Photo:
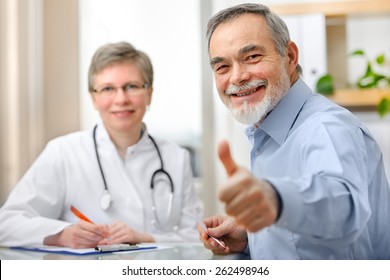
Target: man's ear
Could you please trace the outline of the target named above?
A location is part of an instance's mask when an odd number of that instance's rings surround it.
[[[287,44],[286,49],[287,53],[288,63],[289,72],[292,73],[296,68],[298,64],[299,52],[297,45],[292,41],[289,41]]]

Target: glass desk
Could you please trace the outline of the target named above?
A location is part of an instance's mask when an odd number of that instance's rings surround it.
[[[140,251],[131,251],[82,256],[51,253],[36,252],[21,250],[15,250],[4,247],[0,247],[0,260],[84,260],[105,260],[103,259],[112,260],[190,260],[209,260],[214,259],[219,260],[234,259],[250,259],[248,255],[242,254],[233,254],[225,256],[215,256],[211,251],[204,248],[202,243],[146,243],[143,245],[152,246],[157,246],[157,249],[144,250]]]

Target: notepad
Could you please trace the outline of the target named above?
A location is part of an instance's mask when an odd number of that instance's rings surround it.
[[[99,246],[95,248],[77,249],[66,247],[47,246],[39,247],[28,247],[20,246],[10,247],[10,249],[21,250],[40,252],[60,254],[75,255],[91,255],[109,253],[121,252],[126,251],[132,251],[145,250],[156,249],[158,246],[142,246],[136,245],[116,244],[111,245],[105,245]]]

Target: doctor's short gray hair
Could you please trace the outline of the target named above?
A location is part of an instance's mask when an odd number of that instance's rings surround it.
[[[154,85],[153,84],[153,67],[150,59],[148,55],[142,51],[136,49],[134,46],[127,42],[120,42],[116,43],[109,43],[104,45],[97,49],[95,53],[92,58],[88,74],[88,86],[89,92],[93,92],[94,88],[94,80],[95,76],[107,67],[119,63],[136,63],[138,66],[146,83],[150,86]]]

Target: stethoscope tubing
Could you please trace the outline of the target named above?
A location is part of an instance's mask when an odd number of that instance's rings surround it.
[[[152,142],[157,152],[160,163],[160,169],[157,169],[153,174],[151,180],[150,187],[153,193],[155,188],[154,183],[154,179],[159,173],[163,173],[168,178],[170,187],[170,194],[169,198],[167,214],[168,220],[171,218],[172,212],[174,188],[174,184],[172,179],[170,175],[164,168],[164,164],[161,153],[156,142],[152,136],[148,135],[149,138]],[[110,207],[111,197],[109,193],[108,187],[102,166],[98,150],[98,146],[96,136],[97,125],[94,126],[93,133],[93,140],[96,157],[99,168],[103,182],[104,186],[104,193],[102,197],[101,203],[101,207],[106,210]],[[156,205],[154,195],[152,195],[152,201],[153,205],[152,207],[157,225],[161,228],[163,228],[160,220],[156,212]]]
[[[93,137],[95,152],[98,164],[102,178],[105,190],[106,191],[108,192],[108,189],[104,173],[102,167],[99,154],[98,151],[98,147],[97,143],[96,136],[97,125],[96,124],[93,130]]]

